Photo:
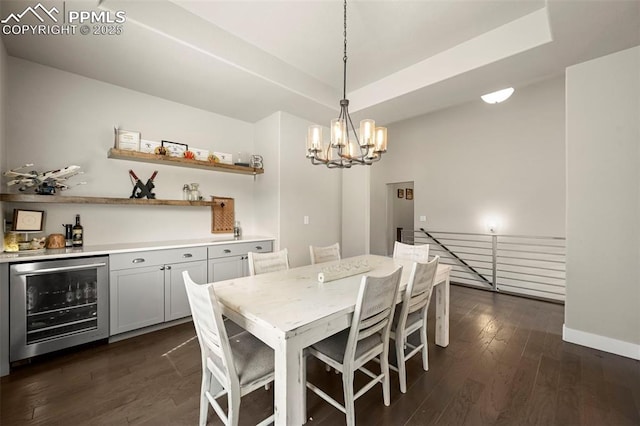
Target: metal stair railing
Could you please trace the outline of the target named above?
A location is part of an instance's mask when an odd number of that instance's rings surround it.
[[[542,299],[563,302],[565,295],[566,276],[565,257],[565,247],[566,241],[564,237],[468,233],[420,229],[402,232],[402,241],[409,244],[430,244],[430,254],[440,256],[442,264],[452,265],[451,282],[498,292],[502,292]]]

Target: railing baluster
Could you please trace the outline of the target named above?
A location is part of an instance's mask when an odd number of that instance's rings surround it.
[[[497,252],[498,236],[494,234],[493,236],[492,234],[492,274],[493,290],[497,292],[498,291],[497,280]]]

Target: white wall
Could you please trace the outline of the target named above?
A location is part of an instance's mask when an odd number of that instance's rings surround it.
[[[565,340],[640,359],[640,46],[567,68],[567,238],[567,293],[565,311]]]
[[[144,180],[155,170],[159,170],[155,191],[158,198],[179,199],[183,183],[199,181],[202,194],[235,197],[236,219],[241,221],[244,235],[257,234],[276,237],[278,246],[289,248],[292,266],[309,263],[308,244],[327,245],[341,240],[341,172],[311,165],[305,158],[304,140],[309,122],[288,114],[278,112],[254,125],[19,59],[9,58],[9,98],[7,155],[10,168],[32,162],[39,171],[75,164],[82,166],[85,174],[70,181],[86,180],[89,184],[68,190],[63,194],[115,197],[129,197],[132,186],[127,173],[130,168]],[[210,209],[160,206],[78,205],[29,204],[29,208],[47,210],[47,233],[62,232],[62,223],[72,223],[76,213],[80,213],[85,230],[87,245],[109,243],[210,237]],[[243,151],[263,155],[265,174],[255,177],[207,171],[109,159],[106,152],[113,146],[113,125],[130,130],[141,130],[144,139],[177,141],[201,148],[232,153]],[[5,203],[5,212],[19,205]],[[305,214],[310,220],[309,226],[302,223]]]
[[[255,124],[255,152],[263,156],[264,160],[265,173],[258,177],[254,189],[254,200],[256,208],[255,220],[257,233],[276,237],[277,249],[287,248],[291,267],[310,264],[308,245],[326,246],[340,241],[341,207],[341,175],[340,171],[312,165],[305,157],[305,136],[310,122],[283,112],[277,112]],[[309,216],[309,225],[304,225],[304,216]]]
[[[324,246],[341,241],[341,195],[342,175],[339,170],[330,170],[323,166],[314,166],[305,157],[307,127],[312,123],[286,113],[281,113],[280,168],[280,246],[289,250],[290,263],[292,267],[309,264],[309,245]],[[309,224],[305,225],[303,221],[305,215],[309,217]]]
[[[371,169],[377,167],[378,163],[376,165],[368,166],[355,166],[350,169],[343,169],[342,174],[342,256],[347,257],[370,253],[371,201]]]
[[[106,152],[113,146],[113,128],[115,124],[125,129],[141,131],[143,139],[176,141],[200,148],[236,154],[240,151],[253,152],[253,124],[244,122],[15,58],[10,57],[7,123],[7,157],[11,168],[27,163],[35,163],[34,169],[45,170],[76,164],[81,166],[86,175],[73,178],[71,182],[85,180],[89,184],[68,190],[63,194],[115,197],[129,197],[132,187],[127,171],[132,168],[145,182],[154,170],[158,170],[155,192],[158,198],[180,199],[183,183],[199,182],[203,194],[235,197],[236,218],[242,222],[245,235],[253,233],[255,206],[253,199],[254,183],[251,176],[109,159]],[[62,223],[70,223],[77,212],[81,214],[86,235],[85,244],[203,238],[210,236],[211,222],[210,209],[202,207],[89,205],[34,205],[29,207],[47,210],[47,233],[62,232]],[[14,207],[9,204],[5,204],[5,211]]]
[[[254,226],[256,234],[271,236],[277,239],[274,249],[278,250],[280,241],[280,127],[281,113],[277,112],[254,124],[255,153],[263,156],[264,173],[256,177],[254,185],[254,203],[255,207]]]
[[[427,223],[416,222],[414,226],[443,231],[484,233],[487,219],[495,217],[501,221],[499,233],[556,236],[565,236],[565,217],[564,78],[555,78],[528,87],[518,88],[512,98],[502,104],[488,105],[479,100],[398,123],[389,126],[389,149],[380,162],[372,167],[371,188],[371,252],[378,254],[386,254],[385,234],[378,231],[386,228],[386,183],[414,181],[414,203],[416,221],[421,214],[427,216]]]

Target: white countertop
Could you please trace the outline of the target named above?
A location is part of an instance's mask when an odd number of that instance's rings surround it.
[[[237,239],[226,237],[216,237],[201,239],[149,242],[114,244],[86,246],[78,248],[48,249],[43,251],[29,252],[6,252],[0,253],[0,263],[40,260],[49,260],[55,258],[67,258],[89,256],[107,255],[111,254],[133,252],[145,250],[158,250],[202,246],[209,246],[260,241],[271,241],[276,240],[272,237],[250,236],[244,236]]]

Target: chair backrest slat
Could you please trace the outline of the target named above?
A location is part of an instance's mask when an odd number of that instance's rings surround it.
[[[338,242],[334,244],[329,246],[323,247],[319,247],[309,246],[310,254],[311,264],[323,263],[326,262],[339,260],[341,259],[340,252],[340,246]]]
[[[380,331],[386,326],[389,319],[389,308],[382,311],[378,314],[371,317],[361,322],[359,327],[358,340],[362,340],[371,335]]]
[[[381,277],[364,276],[362,279],[344,357],[345,362],[349,359],[354,359],[356,349],[358,341],[378,333],[380,334],[381,342],[388,341],[391,323],[393,316],[402,271],[402,267],[398,267],[394,272],[387,276]]]
[[[429,244],[419,245],[412,245],[406,244],[396,241],[394,245],[393,258],[408,260],[416,262],[426,263],[428,262],[429,248]]]
[[[217,356],[222,359],[224,356],[222,347],[219,336],[214,334],[207,329],[204,329],[200,326],[201,335],[206,347]]]
[[[430,294],[425,292],[414,296],[409,300],[409,306],[408,313],[410,314],[419,310],[426,306],[430,300]]]
[[[285,249],[275,252],[264,253],[250,252],[248,254],[249,269],[250,275],[255,275],[289,269],[288,251]]]

